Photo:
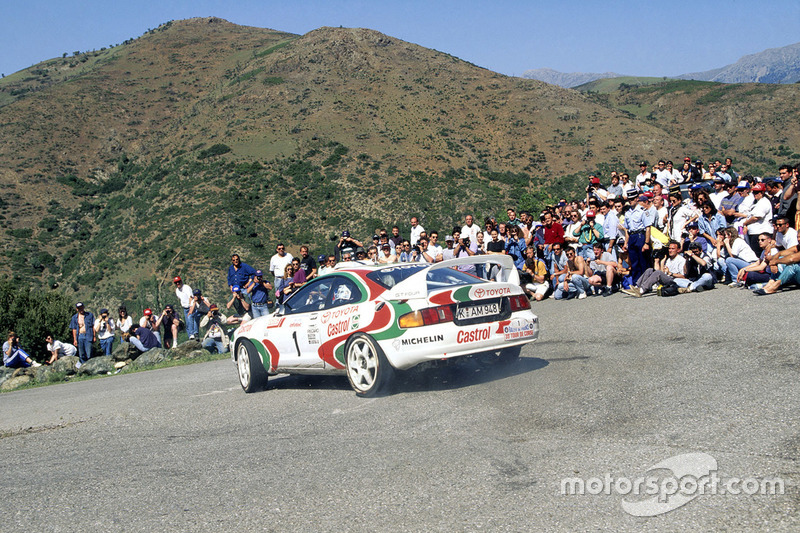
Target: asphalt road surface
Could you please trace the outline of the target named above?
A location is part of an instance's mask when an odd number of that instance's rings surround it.
[[[474,360],[402,376],[389,397],[358,399],[343,378],[285,376],[272,379],[267,391],[247,395],[240,389],[232,362],[220,361],[0,394],[0,452],[2,456],[0,531],[535,531],[748,530],[797,531],[800,527],[800,379],[800,356],[792,332],[797,330],[798,291],[758,298],[743,290],[722,287],[708,293],[637,299],[621,295],[535,304],[542,328],[539,342],[524,348],[521,360],[504,368],[484,368]],[[669,496],[668,478],[698,471],[713,469],[721,480],[749,480],[748,494],[697,494],[688,483],[682,501]],[[665,507],[658,508],[653,495],[625,493],[627,481],[657,476]],[[562,494],[562,479],[578,478],[586,482],[583,495]],[[765,494],[759,483],[767,478],[784,482],[784,494]],[[657,468],[661,462],[684,464],[685,470]]]

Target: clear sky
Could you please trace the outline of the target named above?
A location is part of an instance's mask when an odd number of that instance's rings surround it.
[[[744,55],[799,42],[800,0],[667,0],[660,2],[617,0],[506,0],[484,1],[462,0],[280,0],[138,0],[125,1],[93,0],[5,0],[0,15],[0,73],[8,74],[53,57],[115,45],[168,21],[200,16],[217,16],[237,24],[261,27],[302,34],[322,26],[367,27],[394,37],[444,52],[497,72],[518,76],[528,69],[547,67],[564,72],[614,72],[633,75],[664,76],[707,70],[732,63]]]

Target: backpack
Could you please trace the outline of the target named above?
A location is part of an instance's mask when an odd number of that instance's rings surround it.
[[[659,287],[658,292],[659,296],[665,297],[674,296],[679,294],[678,286],[673,280]]]

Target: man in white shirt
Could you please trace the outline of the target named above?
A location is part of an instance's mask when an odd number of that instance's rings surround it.
[[[651,174],[647,170],[647,166],[648,168],[647,162],[643,161],[639,165],[640,169],[640,173],[636,176],[635,183],[637,189],[641,190],[644,184],[647,179],[651,179]]]
[[[798,245],[797,231],[789,226],[789,221],[787,217],[783,216],[778,216],[775,221],[776,233],[776,244],[778,248],[788,249]]]
[[[720,177],[716,177],[713,181],[714,181],[714,192],[710,193],[709,197],[717,210],[719,210],[720,205],[723,199],[727,197],[728,193],[724,187],[725,183],[724,179]]]
[[[664,160],[659,160],[655,172],[655,181],[661,185],[663,189],[668,190],[672,176],[670,172],[666,168],[666,164]]]
[[[410,221],[411,225],[410,238],[409,240],[412,247],[418,243],[420,235],[425,231],[424,227],[418,223],[417,217],[411,217]]]
[[[278,281],[283,280],[286,266],[291,264],[293,258],[291,254],[285,251],[285,246],[280,242],[276,247],[276,254],[273,255],[270,260],[269,269],[273,274],[274,278],[273,288],[278,286]]]
[[[475,223],[472,215],[469,214],[465,216],[465,224],[461,230],[461,237],[463,238],[469,236],[470,242],[477,242],[477,234],[480,230],[480,227]]]
[[[751,249],[755,250],[759,250],[758,236],[762,233],[767,233],[772,234],[774,230],[772,224],[772,204],[766,196],[766,186],[762,183],[756,183],[751,189],[754,201],[748,212],[748,217],[743,221],[743,226],[747,231],[748,239]]]
[[[200,317],[195,314],[189,314],[189,309],[193,294],[193,289],[182,281],[181,276],[175,276],[173,282],[176,288],[175,293],[180,302],[185,319],[186,331],[190,339],[196,339],[199,331],[199,323]]]
[[[428,254],[434,258],[434,262],[442,261],[441,257],[443,249],[438,243],[438,232],[432,231],[430,234],[428,246]]]

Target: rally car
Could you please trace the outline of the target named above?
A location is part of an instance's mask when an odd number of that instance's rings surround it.
[[[263,388],[269,376],[281,373],[345,374],[358,396],[372,396],[380,393],[391,380],[395,369],[406,370],[420,363],[491,351],[499,362],[518,358],[522,345],[538,339],[538,318],[531,310],[529,301],[519,285],[519,275],[510,257],[502,255],[483,255],[434,263],[409,263],[377,265],[355,262],[341,264],[333,271],[309,281],[294,293],[272,314],[248,321],[237,329],[232,342],[232,354],[243,390],[250,392]]]

